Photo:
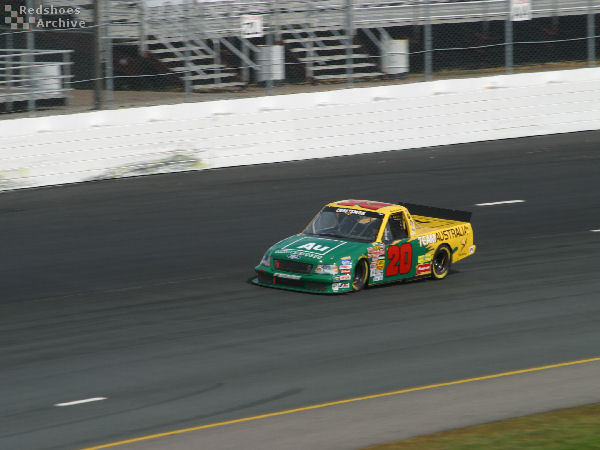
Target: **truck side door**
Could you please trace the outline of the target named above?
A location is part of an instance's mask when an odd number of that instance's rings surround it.
[[[403,211],[390,214],[386,227],[384,231],[383,240],[387,245],[386,252],[384,276],[384,281],[391,281],[403,279],[414,275],[414,261],[413,242],[410,238],[409,223]]]

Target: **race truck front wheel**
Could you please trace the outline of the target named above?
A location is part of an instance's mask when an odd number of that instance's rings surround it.
[[[352,287],[354,291],[360,291],[366,286],[368,278],[368,265],[366,259],[360,259],[356,264],[354,272],[353,282],[352,283]]]
[[[433,257],[432,264],[432,278],[438,280],[444,279],[448,274],[450,270],[452,256],[450,248],[445,245],[441,245],[436,251]]]

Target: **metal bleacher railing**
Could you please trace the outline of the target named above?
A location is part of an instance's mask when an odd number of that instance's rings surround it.
[[[62,61],[59,75],[45,76],[60,81],[63,94],[73,87],[76,94],[93,86],[95,80],[102,79],[105,102],[95,107],[112,107],[115,92],[180,92],[185,100],[200,100],[251,86],[264,86],[269,94],[278,86],[344,81],[350,87],[355,81],[401,78],[417,74],[427,81],[440,71],[501,70],[511,73],[515,66],[571,61],[596,65],[597,24],[600,11],[600,0],[239,0],[34,0],[41,5],[78,9],[71,17],[85,21],[85,27],[70,34],[64,29],[33,29],[36,44],[51,40],[62,51],[73,51],[73,77],[68,69],[72,63]],[[11,105],[26,98],[29,111],[39,102],[30,82],[29,86],[20,83],[20,96],[11,91]],[[0,104],[6,104],[9,98],[6,89],[16,87],[19,80],[14,70],[4,70]],[[0,55],[2,68],[13,63]],[[32,64],[39,64],[39,53],[35,53]]]
[[[7,112],[12,112],[14,103],[27,102],[31,108],[33,102],[50,102],[68,104],[69,96],[71,89],[69,84],[71,77],[71,50],[57,50],[53,51],[39,50],[30,51],[21,49],[0,49],[0,106]]]

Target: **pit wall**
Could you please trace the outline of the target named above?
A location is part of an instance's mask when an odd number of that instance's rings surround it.
[[[333,91],[90,112],[77,114],[0,121],[0,190],[7,190],[149,174],[289,161],[540,135],[600,129],[600,67],[573,70],[448,80],[367,88],[343,89]]]

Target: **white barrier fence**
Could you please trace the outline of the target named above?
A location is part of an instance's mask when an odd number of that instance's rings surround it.
[[[5,190],[138,175],[307,159],[548,134],[600,129],[600,68],[451,80],[347,90],[160,106],[37,118],[0,121],[0,190]]]

